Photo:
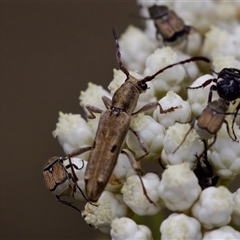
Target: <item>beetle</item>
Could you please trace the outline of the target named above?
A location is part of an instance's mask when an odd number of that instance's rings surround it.
[[[80,212],[82,212],[80,210],[71,203],[63,200],[60,198],[63,196],[72,196],[73,198],[77,191],[78,190],[84,197],[86,199],[85,195],[81,189],[77,184],[78,179],[75,173],[75,170],[80,170],[84,167],[84,163],[82,160],[82,166],[78,166],[77,163],[72,163],[71,159],[69,156],[65,157],[54,156],[49,159],[44,166],[42,174],[43,176],[46,187],[55,195],[57,200],[61,203],[71,207]],[[68,171],[70,168],[70,172]]]
[[[200,159],[200,157],[196,155],[197,161],[197,163],[193,171],[198,179],[198,182],[200,186],[202,189],[203,190],[206,188],[213,186],[216,186],[219,179],[219,177],[215,175],[212,167],[208,160],[207,153],[207,145],[206,141],[203,140],[204,146],[204,150],[203,155]]]
[[[225,123],[228,134],[233,141],[236,139],[232,137],[229,130],[229,126],[227,121],[225,120],[225,116],[228,115],[235,115],[235,113],[229,113],[227,112],[229,107],[229,102],[222,98],[220,98],[216,100],[208,103],[206,107],[203,109],[202,113],[192,120],[191,126],[185,135],[182,141],[179,145],[173,152],[174,154],[178,150],[183,143],[190,132],[193,128],[195,129],[201,139],[206,141],[212,138],[213,138],[213,141],[209,144],[208,148],[210,148],[215,142],[217,137],[217,133],[220,129],[223,123]]]
[[[187,87],[187,89],[194,89],[203,88],[207,86],[212,83],[216,83],[210,87],[210,90],[208,98],[208,103],[212,101],[212,91],[216,91],[220,98],[222,98],[229,102],[233,102],[237,99],[240,98],[240,69],[232,68],[223,68],[219,73],[215,72],[218,76],[215,78],[209,79],[205,81],[202,85],[194,87]],[[232,124],[232,130],[235,140],[237,139],[233,127],[236,117],[240,108],[240,102],[236,107],[235,111],[235,115]]]
[[[195,175],[198,179],[198,182],[200,186],[202,189],[203,190],[208,187],[212,186],[216,186],[217,183],[219,179],[219,177],[215,175],[212,167],[208,160],[207,153],[207,142],[204,140],[201,141],[204,143],[204,150],[203,155],[202,153],[200,158],[198,155],[196,155],[197,161],[196,165],[192,169]],[[161,160],[161,158],[159,158],[158,161],[163,170],[167,169],[166,168],[163,164]]]
[[[185,40],[187,40],[187,38],[192,28],[191,26],[185,25],[183,20],[172,10],[170,10],[167,6],[163,5],[154,5],[148,8],[148,9],[150,17],[154,22],[154,23],[156,30],[156,36],[158,40],[160,34],[165,45],[169,45],[172,46],[177,45],[181,43]]]
[[[224,68],[218,73],[214,72],[217,74],[217,78],[214,78],[206,80],[202,85],[194,87],[187,87],[187,89],[194,89],[203,88],[207,86],[211,83],[216,83],[210,87],[210,90],[208,98],[208,102],[211,102],[212,98],[212,91],[216,91],[218,93],[219,97],[224,99],[229,102],[235,101],[236,99],[240,98],[240,70],[235,68]]]
[[[119,50],[118,38],[116,30],[114,27],[113,32],[117,50],[117,57],[120,69],[126,76],[126,80],[115,92],[111,100],[104,96],[103,95],[102,99],[107,109],[104,111],[96,107],[88,105],[86,107],[90,113],[89,118],[95,118],[94,113],[100,113],[101,115],[99,121],[97,130],[86,168],[85,177],[85,186],[87,198],[92,202],[97,202],[97,201],[105,188],[116,164],[119,153],[121,152],[127,155],[132,166],[139,176],[143,189],[145,195],[152,204],[152,200],[148,197],[140,176],[142,172],[139,167],[137,161],[148,154],[148,150],[141,140],[137,133],[130,128],[131,116],[138,113],[159,107],[161,113],[167,113],[175,110],[178,107],[171,107],[165,110],[163,110],[161,105],[157,102],[149,103],[144,106],[139,110],[135,112],[134,111],[138,101],[139,95],[148,89],[147,82],[153,80],[157,75],[174,66],[194,61],[201,61],[210,62],[209,58],[201,57],[193,57],[168,66],[158,71],[154,74],[146,77],[141,80],[137,79],[131,75],[125,66],[121,63],[121,54]],[[136,160],[133,156],[125,151],[121,150],[126,136],[129,130],[134,132],[138,139],[141,146],[145,153],[144,155]],[[73,152],[70,156],[76,156],[83,152],[81,148]]]

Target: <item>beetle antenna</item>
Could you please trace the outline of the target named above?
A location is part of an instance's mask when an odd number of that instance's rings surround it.
[[[116,28],[114,26],[113,30],[113,34],[115,41],[117,52],[117,58],[119,66],[119,67],[127,77],[128,78],[130,74],[126,67],[123,64],[121,60],[121,54],[119,48],[120,50],[120,47],[118,41],[118,36]]]
[[[179,148],[180,148],[186,139],[188,135],[193,128],[195,120],[195,118],[192,122],[192,123],[189,129],[185,135],[183,139],[179,145],[173,152],[174,155]]]
[[[169,65],[161,69],[154,74],[150,76],[145,77],[142,81],[145,82],[151,81],[153,79],[159,74],[166,70],[167,69],[174,67],[172,66],[181,65],[189,62],[196,61],[202,61],[210,63],[211,62],[208,58],[200,56],[196,56],[198,57],[193,57],[176,63]]]

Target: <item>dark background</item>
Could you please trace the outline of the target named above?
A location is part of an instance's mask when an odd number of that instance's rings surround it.
[[[113,69],[118,67],[115,56],[115,43],[112,36],[112,27],[116,26],[120,36],[131,22],[136,26],[142,25],[139,19],[130,17],[131,14],[138,15],[138,9],[135,1],[79,1],[69,2],[48,1],[44,2],[0,2],[0,68],[1,90],[1,143],[0,204],[0,239],[92,239],[98,235],[99,239],[109,239],[109,237],[88,226],[78,212],[56,202],[54,196],[46,189],[41,175],[43,166],[49,157],[56,155],[63,156],[63,151],[58,142],[52,135],[60,110],[66,113],[81,113],[78,97],[81,90],[85,90],[89,81],[102,85],[106,87],[113,77]],[[84,203],[79,203],[78,207],[83,208]]]

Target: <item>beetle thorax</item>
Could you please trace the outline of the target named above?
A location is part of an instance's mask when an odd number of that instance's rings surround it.
[[[229,74],[225,74],[225,75],[222,74],[223,76],[218,78],[217,85],[217,91],[220,97],[223,98],[228,101],[233,101],[240,97],[240,82],[237,77],[235,77]]]
[[[138,83],[140,81],[130,75],[129,78],[130,79],[127,79],[125,83],[123,83],[119,89],[117,89],[113,96],[112,100],[112,104],[111,108],[113,108],[118,109],[127,113],[130,115],[131,115],[136,107],[138,100],[140,94],[144,92],[144,91]]]

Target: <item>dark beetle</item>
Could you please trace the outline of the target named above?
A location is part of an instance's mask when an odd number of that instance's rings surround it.
[[[194,87],[187,87],[187,89],[194,89],[203,88],[207,86],[211,83],[216,83],[210,87],[210,90],[208,98],[208,103],[210,103],[212,99],[212,91],[216,91],[218,93],[219,97],[223,99],[228,102],[233,102],[237,99],[240,98],[240,70],[235,68],[223,68],[219,73],[215,73],[217,74],[217,78],[214,78],[206,80],[202,85]],[[240,102],[236,107],[235,111],[235,115],[232,124],[232,131],[234,136],[234,140],[238,139],[237,138],[233,128],[234,123],[237,115],[240,108]]]
[[[154,24],[156,28],[156,35],[158,39],[158,34],[160,34],[163,40],[164,44],[169,45],[177,45],[181,43],[185,40],[187,39],[189,32],[190,34],[191,27],[184,24],[183,20],[172,10],[171,10],[166,6],[162,5],[158,6],[159,5],[154,5],[148,8],[150,16],[151,19],[154,20]]]
[[[215,73],[217,74],[217,78],[214,78],[206,80],[202,85],[194,87],[187,87],[187,89],[194,89],[203,88],[207,86],[213,82],[217,84],[210,87],[209,97],[208,98],[208,102],[211,102],[212,98],[212,91],[216,91],[220,97],[224,99],[229,102],[231,102],[239,98],[240,98],[240,70],[235,68],[223,68],[219,73]]]
[[[203,190],[206,188],[213,186],[216,186],[217,183],[219,178],[218,176],[215,176],[213,169],[211,165],[208,160],[207,155],[207,143],[204,141],[203,140],[204,146],[204,152],[202,157],[200,159],[200,157],[196,155],[197,159],[197,163],[195,168],[193,170],[195,174],[198,179],[198,182],[200,186],[202,189]]]

